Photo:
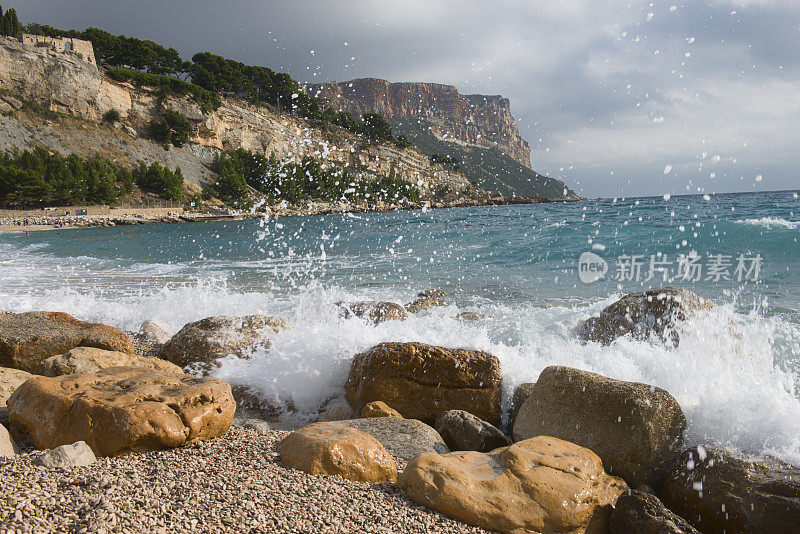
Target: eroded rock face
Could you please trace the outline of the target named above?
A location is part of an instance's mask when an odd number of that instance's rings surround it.
[[[0,367],[0,407],[5,407],[8,399],[19,386],[30,378],[35,376],[27,372],[9,368],[4,368]]]
[[[535,532],[606,533],[609,510],[621,493],[628,488],[623,481],[604,472],[601,460],[588,449],[555,438],[541,436],[487,453],[467,451],[441,455],[430,453],[421,454],[411,461],[400,477],[399,484],[414,501],[465,523],[504,533]]]
[[[403,417],[400,413],[381,401],[375,401],[367,404],[361,412],[361,418],[386,417]]]
[[[708,310],[714,307],[713,302],[683,288],[666,287],[626,295],[616,302],[602,310],[599,316],[588,319],[579,328],[578,334],[583,340],[600,342],[608,345],[617,338],[630,334],[636,339],[648,339],[652,334],[675,345],[679,343],[679,336],[673,327],[677,322],[685,320],[704,310]]]
[[[83,322],[65,313],[57,312],[28,312],[19,314],[11,313],[0,313],[0,366],[11,367],[31,372],[39,362],[49,357],[62,354],[76,347],[92,347],[133,354],[134,350],[131,341],[125,333],[115,328],[103,324]]]
[[[249,358],[253,351],[260,347],[268,347],[270,343],[269,336],[290,327],[283,319],[258,315],[253,315],[239,318],[224,316],[209,317],[186,325],[161,348],[158,355],[188,371],[195,372],[206,375],[212,370],[220,365],[218,360],[231,355],[241,358]]]
[[[616,380],[585,371],[559,366],[551,366],[543,370],[530,395],[521,408],[514,423],[514,439],[519,441],[542,435],[557,437],[588,448],[599,456],[608,472],[624,478],[633,488],[645,484],[653,488],[659,488],[666,470],[677,455],[686,423],[682,410],[675,399],[666,390],[645,384]]]
[[[443,414],[437,423],[436,429],[452,451],[469,451],[488,452],[497,448],[512,445],[511,439],[494,426],[462,410],[451,410]]]
[[[307,473],[317,475],[337,475],[353,481],[372,483],[395,482],[397,478],[397,467],[393,458],[380,442],[370,435],[340,423],[333,422],[313,423],[292,433],[277,444],[276,449],[284,463]]]
[[[341,421],[341,423],[371,435],[379,441],[395,458],[406,462],[423,452],[449,453],[450,451],[436,430],[424,423],[418,420],[393,417],[383,417],[379,418],[365,418],[346,420]]]
[[[695,447],[684,452],[668,473],[663,485],[663,500],[668,507],[694,525],[697,529],[706,534],[772,532],[800,532],[800,469],[771,457],[757,457],[717,448]]]
[[[27,434],[38,449],[47,449],[84,440],[98,456],[112,456],[179,446],[225,434],[231,424],[236,407],[229,384],[209,378],[199,378],[183,374],[126,367],[113,367],[93,373],[68,375],[57,377],[35,377],[20,386],[7,402],[12,428]]]
[[[631,490],[620,495],[611,514],[609,525],[609,532],[613,534],[619,533],[632,534],[700,534],[691,525],[682,518],[668,509],[659,499],[652,494]]]
[[[418,343],[400,343],[388,342],[379,344],[354,358],[345,388],[348,402],[358,411],[367,403],[379,400],[385,402],[408,418],[421,420],[433,424],[440,415],[449,410],[465,410],[495,425],[500,421],[501,386],[500,363],[495,356],[481,351],[461,349],[451,349]]]
[[[411,313],[415,313],[435,307],[445,305],[447,296],[446,292],[440,289],[430,289],[418,293],[417,298],[413,301],[406,304],[405,309]]]
[[[163,359],[152,357],[145,357],[114,351],[85,347],[78,347],[62,355],[50,357],[38,363],[34,370],[37,375],[52,377],[76,373],[91,373],[103,369],[113,367],[134,367],[176,373],[183,373],[182,369],[176,365]]]
[[[350,304],[339,303],[341,311],[341,316],[347,319],[351,315],[366,319],[375,324],[390,320],[407,320],[407,313],[403,306],[392,302],[376,301],[364,301]]]

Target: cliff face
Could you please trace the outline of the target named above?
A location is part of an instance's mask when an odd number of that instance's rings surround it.
[[[232,150],[240,147],[267,155],[274,151],[281,161],[311,155],[324,162],[346,165],[368,173],[383,174],[410,181],[418,185],[424,197],[445,186],[460,192],[471,185],[464,176],[430,163],[427,157],[413,149],[400,149],[392,145],[365,145],[361,139],[343,130],[328,132],[312,127],[304,120],[244,103],[236,99],[224,99],[221,107],[213,112],[203,113],[198,105],[186,98],[164,97],[155,91],[109,80],[97,67],[70,54],[55,52],[47,48],[24,45],[13,39],[0,37],[0,87],[6,94],[0,93],[0,150],[23,149],[41,146],[64,153],[74,152],[83,156],[99,154],[121,162],[154,161],[173,167],[180,165],[187,181],[202,185],[210,176],[207,165],[220,150]],[[149,124],[167,109],[174,109],[185,115],[195,126],[191,142],[180,148],[153,143],[148,137]],[[17,100],[18,98],[59,113],[45,121]],[[119,111],[122,120],[113,127],[99,121],[110,108]]]
[[[510,101],[500,96],[461,95],[454,86],[428,83],[392,83],[378,79],[360,79],[347,82],[331,82],[305,87],[308,93],[328,100],[334,109],[348,111],[356,118],[367,112],[376,112],[387,118],[421,118],[431,124],[431,132],[440,139],[467,145],[498,149],[526,167],[531,168],[529,145],[520,135],[517,125],[510,112]]]

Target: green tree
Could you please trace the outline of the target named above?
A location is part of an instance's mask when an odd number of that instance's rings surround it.
[[[375,113],[365,113],[363,116],[363,127],[365,135],[372,140],[381,141],[393,141],[391,127],[387,120],[382,115]]]
[[[171,109],[166,111],[163,120],[151,123],[151,131],[153,138],[161,142],[170,143],[177,147],[181,147],[188,141],[189,135],[192,130],[192,126],[189,120],[184,116],[178,112]]]

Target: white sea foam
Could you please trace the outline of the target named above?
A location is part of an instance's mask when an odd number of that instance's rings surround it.
[[[764,227],[769,229],[774,228],[780,228],[795,229],[800,227],[800,221],[790,221],[777,217],[763,217],[759,218],[750,218],[742,220],[737,220],[736,223],[751,226],[755,226]]]

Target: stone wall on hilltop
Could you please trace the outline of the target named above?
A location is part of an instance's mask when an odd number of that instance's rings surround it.
[[[490,148],[495,147],[530,169],[530,147],[520,134],[516,123],[510,112],[510,100],[498,95],[461,95],[454,86],[430,83],[413,83],[409,82],[393,83],[384,80],[368,78],[342,82],[331,82],[305,87],[309,94],[327,99],[334,109],[348,111],[356,118],[367,112],[379,113],[388,118],[402,117],[423,118],[432,124],[431,130],[438,138],[458,143]]]

